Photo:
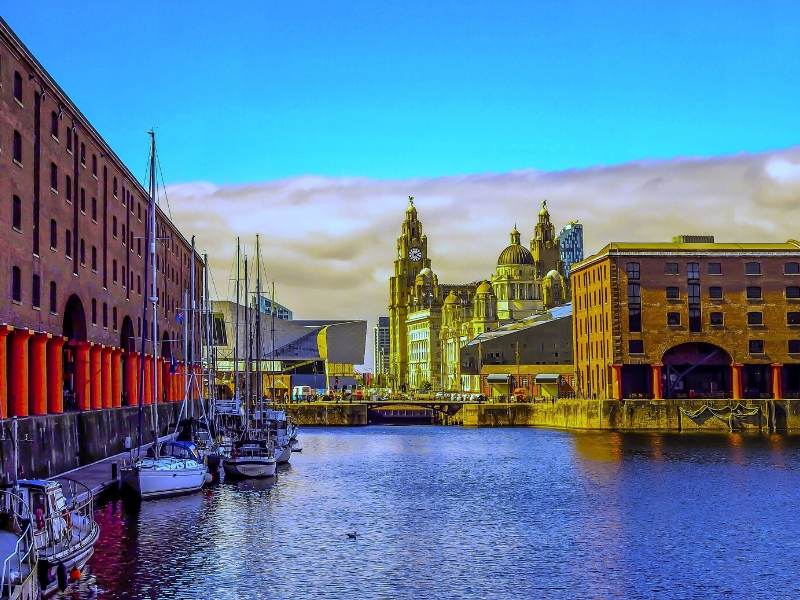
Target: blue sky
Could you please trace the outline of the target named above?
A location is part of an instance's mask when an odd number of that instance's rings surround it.
[[[638,160],[762,151],[796,145],[800,122],[800,2],[709,2],[435,2],[229,2],[83,2],[64,9],[59,2],[6,3],[1,14],[139,177],[146,171],[147,129],[154,124],[159,132],[162,165],[168,182],[203,180],[220,184],[250,182],[310,174],[403,178],[533,169],[558,170]]]

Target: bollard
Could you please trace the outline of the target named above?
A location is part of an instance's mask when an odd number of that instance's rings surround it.
[[[114,482],[118,482],[119,480],[119,464],[115,461],[111,463],[111,473],[112,481]]]

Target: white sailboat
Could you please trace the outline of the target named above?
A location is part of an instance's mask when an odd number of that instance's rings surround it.
[[[169,442],[163,445],[158,439],[158,399],[154,393],[154,401],[151,407],[156,438],[147,457],[137,457],[131,464],[121,468],[121,478],[124,486],[141,499],[145,499],[190,493],[199,490],[210,477],[206,467],[197,455],[196,448],[191,442]],[[149,299],[152,305],[153,316],[149,322],[152,328],[150,341],[154,359],[158,358],[158,329],[157,320],[158,300],[156,282],[156,181],[155,164],[156,158],[155,133],[150,131],[151,141],[150,164],[150,190],[147,240],[148,251],[145,261],[145,289],[147,285],[149,268],[151,294]],[[159,368],[152,369],[152,390],[158,390]],[[145,354],[148,334],[145,327],[142,337],[142,354]],[[139,390],[139,409],[143,411],[143,384]],[[143,323],[148,324],[146,301],[143,310]],[[141,438],[141,418],[138,432]]]

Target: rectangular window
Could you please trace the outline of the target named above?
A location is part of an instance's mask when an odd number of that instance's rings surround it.
[[[94,222],[97,222],[97,199],[94,197],[92,197],[91,202],[91,217]]]
[[[800,340],[788,340],[788,352],[791,354],[796,354],[800,353]]]
[[[21,134],[15,130],[13,134],[13,160],[21,165],[23,161],[22,160],[22,141]]]
[[[70,175],[66,175],[65,180],[65,196],[67,201],[71,203],[73,195],[72,190],[72,183]]]
[[[15,71],[13,81],[13,93],[14,99],[21,103],[23,102],[22,77],[18,71]]]
[[[81,265],[85,265],[85,240],[81,239],[79,244],[80,262]]]
[[[53,219],[51,219],[50,224],[50,246],[54,251],[57,247],[57,222]]]
[[[41,293],[40,286],[40,276],[37,274],[33,274],[32,279],[32,306],[35,308],[40,308],[40,300],[41,302],[40,293]]]
[[[637,262],[628,262],[626,265],[626,273],[629,280],[640,280],[640,264]]]
[[[91,302],[91,319],[92,325],[96,325],[97,323],[97,300],[93,298]]]
[[[58,172],[57,165],[51,161],[50,170],[50,186],[52,190],[57,191],[58,189]]]
[[[70,229],[65,229],[65,254],[67,258],[72,258],[72,234]]]
[[[21,200],[18,196],[14,195],[12,203],[12,227],[18,231],[22,231],[22,213]]]
[[[762,299],[761,286],[747,286],[746,291],[746,295],[747,299],[752,299],[750,300],[758,299]]]
[[[22,299],[21,290],[21,271],[19,267],[15,266],[12,269],[12,300],[18,303],[20,303]]]
[[[58,113],[52,110],[51,115],[51,125],[50,132],[52,137],[58,139],[59,131],[59,123],[58,125],[59,118]]]
[[[748,348],[750,354],[764,354],[764,340],[756,340],[752,339],[748,341]]]
[[[722,312],[710,312],[710,326],[724,326],[724,316]]]
[[[56,282],[52,281],[50,283],[49,296],[50,312],[56,315],[57,311],[57,287]]]
[[[708,275],[722,275],[722,268],[721,263],[715,262],[709,262],[708,265]]]
[[[92,267],[91,267],[93,271],[97,271],[97,250],[96,246],[92,246],[91,253],[91,263]]]
[[[80,211],[85,214],[86,212],[85,192],[85,188],[80,188]]]
[[[102,317],[103,321],[103,326],[104,328],[108,328],[108,308],[107,303],[103,302],[103,313]]]
[[[700,275],[700,268],[699,263],[691,262],[687,264],[687,279],[693,280],[695,279],[699,279]]]
[[[745,275],[761,275],[761,264],[758,262],[745,262]]]
[[[668,286],[666,289],[666,298],[672,300],[680,299],[680,292],[679,287],[675,286]]]
[[[116,283],[118,279],[117,274],[117,262],[115,258],[112,263],[112,279],[114,283]]]
[[[759,311],[751,311],[747,313],[747,324],[750,326],[759,326],[763,325],[763,313]]]
[[[667,312],[667,326],[679,326],[681,323],[680,312]]]
[[[675,275],[679,273],[679,267],[678,263],[672,262],[666,262],[665,265],[665,274],[671,275]]]
[[[792,312],[787,312],[787,325],[795,326],[800,325],[800,312],[790,311]]]
[[[86,163],[86,150],[85,143],[81,142],[80,147],[80,161],[81,165],[85,167]]]
[[[97,156],[94,154],[92,154],[92,174],[96,177],[97,177],[98,171],[98,167]]]
[[[723,299],[723,292],[722,287],[718,286],[710,286],[709,289],[709,299],[719,300]]]
[[[113,328],[116,332],[118,326],[117,313],[117,308],[113,306],[112,311],[112,322]]]
[[[787,286],[786,289],[786,299],[800,299],[800,286]]]
[[[629,340],[629,354],[644,354],[644,346],[642,340]]]
[[[71,127],[67,127],[66,132],[66,150],[70,153],[72,152],[73,142],[72,128]]]
[[[796,275],[800,274],[800,262],[788,262],[784,264],[784,275]]]
[[[117,217],[113,215],[112,220],[112,236],[117,239]]]
[[[689,304],[695,304],[699,305],[700,301],[700,283],[690,283],[687,287],[687,295]]]

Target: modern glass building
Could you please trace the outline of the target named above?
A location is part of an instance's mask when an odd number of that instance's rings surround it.
[[[572,265],[583,260],[584,256],[583,243],[583,228],[582,224],[576,221],[572,221],[562,228],[558,236],[560,247],[561,259],[563,263],[566,276],[569,277],[570,270]]]
[[[291,310],[284,306],[274,302],[275,310],[275,318],[283,320],[293,320],[293,314]],[[272,316],[273,304],[270,298],[261,296],[260,303],[261,313]]]
[[[378,323],[374,328],[374,372],[376,376],[388,373],[389,366],[390,350],[389,316],[382,316],[378,318]]]

